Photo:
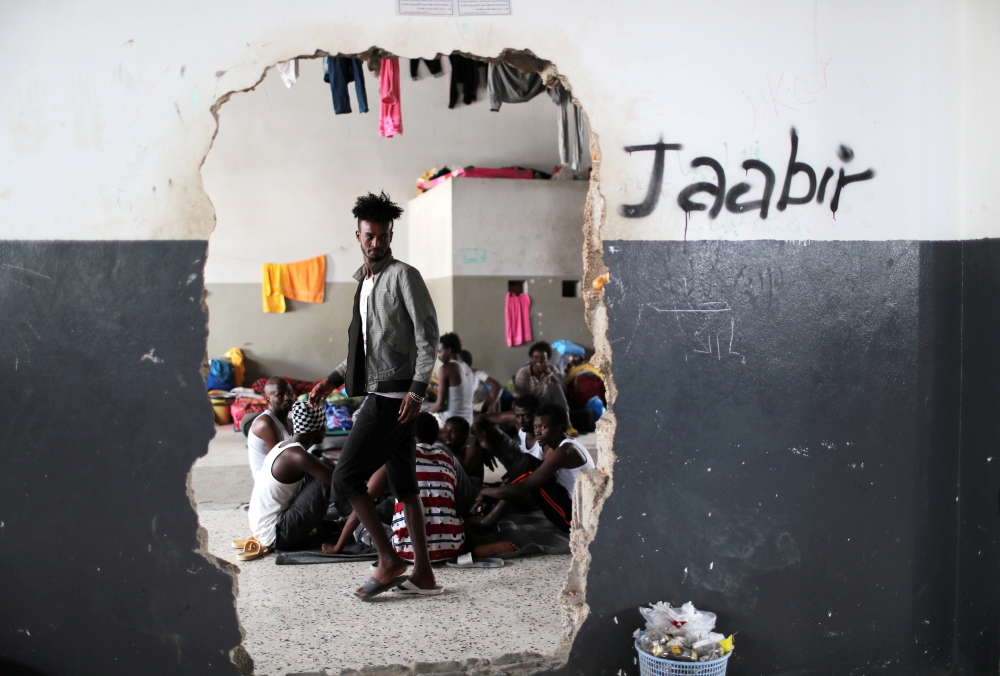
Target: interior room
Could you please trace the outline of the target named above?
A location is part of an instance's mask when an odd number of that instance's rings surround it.
[[[306,543],[251,559],[231,542],[246,539],[255,478],[247,447],[256,441],[254,422],[269,406],[267,380],[281,376],[300,400],[345,357],[358,282],[353,277],[362,260],[352,208],[359,195],[384,192],[404,210],[392,227],[391,255],[420,271],[434,306],[440,336],[457,335],[473,362],[476,392],[475,420],[504,420],[498,425],[517,440],[518,375],[542,344],[566,394],[572,436],[592,454],[596,449],[595,427],[607,402],[602,376],[588,361],[594,352],[582,297],[584,213],[592,161],[584,118],[558,83],[496,60],[492,63],[456,55],[427,59],[397,59],[375,49],[359,57],[303,58],[275,65],[253,90],[235,95],[219,109],[220,127],[201,172],[218,221],[209,241],[205,294],[209,317],[209,388],[217,419],[216,435],[192,472],[194,495],[211,554],[240,567],[237,610],[245,636],[242,645],[259,673],[328,671],[382,664],[490,659],[533,665],[559,656],[569,622],[559,601],[572,563],[568,532],[549,524],[531,499],[487,527],[466,516],[467,536],[504,543],[442,554],[433,567],[443,594],[433,598],[401,599],[389,593],[365,605],[353,598],[354,589],[368,577],[376,550],[345,530],[352,509],[346,501],[335,502]],[[323,463],[335,468],[363,398],[338,391],[323,403],[327,436],[310,451]],[[402,131],[386,138],[377,94],[385,96],[380,74],[384,68],[397,68]],[[475,430],[464,439],[447,439],[453,454],[483,486],[500,485],[507,471],[501,460],[483,468],[464,455],[476,445]],[[281,265],[318,265],[321,270],[279,296],[267,276]],[[443,362],[437,359],[425,408],[432,411]],[[329,77],[341,67],[364,80],[364,89]],[[381,512],[386,528],[392,523],[393,494],[385,488]],[[453,431],[443,406],[437,416],[442,440]],[[330,556],[321,551],[339,541],[348,547]],[[443,403],[464,395],[453,385]]]

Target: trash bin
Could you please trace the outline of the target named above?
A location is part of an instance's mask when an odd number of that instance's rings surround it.
[[[722,676],[726,674],[727,663],[732,651],[718,659],[705,662],[681,662],[656,657],[642,650],[638,638],[636,638],[634,645],[638,653],[640,676]]]

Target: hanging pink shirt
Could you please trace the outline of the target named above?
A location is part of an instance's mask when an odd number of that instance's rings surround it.
[[[380,135],[389,138],[403,133],[400,98],[400,80],[399,61],[398,56],[390,59],[382,59],[380,66],[380,83],[379,90],[381,103],[380,108]]]
[[[527,293],[516,294],[508,292],[506,296],[505,307],[506,335],[508,346],[516,346],[532,340],[530,317],[530,298]]]

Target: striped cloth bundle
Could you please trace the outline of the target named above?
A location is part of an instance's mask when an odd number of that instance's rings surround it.
[[[429,445],[418,443],[416,447],[416,475],[424,511],[429,557],[432,562],[456,558],[461,551],[465,540],[463,522],[457,513],[455,499],[456,474],[454,457],[448,448],[440,444]],[[402,504],[397,501],[392,523],[392,544],[401,558],[413,560],[414,556]]]

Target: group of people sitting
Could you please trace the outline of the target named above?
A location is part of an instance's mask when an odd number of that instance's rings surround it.
[[[596,466],[588,450],[569,436],[568,406],[557,369],[547,362],[552,350],[546,342],[530,346],[531,361],[514,376],[515,396],[511,410],[500,411],[502,385],[484,372],[471,369],[472,357],[453,332],[440,336],[437,355],[440,362],[437,397],[416,418],[414,429],[416,472],[428,553],[432,562],[452,559],[468,551],[481,558],[511,552],[518,546],[491,538],[500,517],[511,508],[537,507],[556,528],[567,534],[571,529],[573,496],[577,472]],[[333,468],[309,450],[322,444],[326,433],[324,411],[304,400],[298,402],[284,378],[270,378],[264,390],[269,408],[250,425],[247,442],[249,462],[255,481],[248,512],[253,537],[233,542],[247,561],[271,550],[294,550],[321,539],[324,554],[338,554],[354,542],[371,542],[356,512],[340,519],[340,535],[334,544],[328,514],[337,497],[332,488]],[[403,502],[396,503],[386,528],[396,554],[412,562],[414,555]],[[376,504],[385,496],[391,470],[387,463],[368,479],[368,494]],[[484,485],[486,467],[495,469],[499,461],[505,472],[499,485]]]

